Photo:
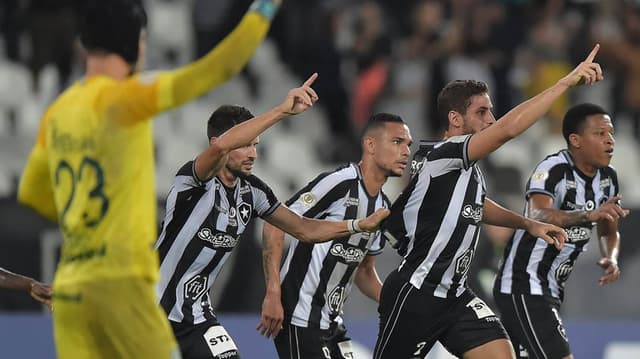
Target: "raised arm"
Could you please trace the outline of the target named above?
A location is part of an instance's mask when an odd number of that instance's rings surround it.
[[[281,290],[279,272],[284,240],[284,232],[278,228],[270,224],[265,222],[263,229],[263,244],[262,253],[263,267],[266,290],[262,306],[261,319],[256,329],[263,335],[267,337],[276,337],[282,328],[282,324],[284,317],[284,313],[281,300]]]
[[[160,75],[166,77],[168,81],[163,82],[164,87],[159,90],[167,96],[161,97],[161,111],[173,107],[178,106],[191,100],[224,83],[240,72],[249,60],[268,32],[270,23],[281,1],[277,0],[255,0],[247,13],[233,31],[228,35],[213,49],[199,60],[182,68]]]
[[[555,246],[558,250],[562,249],[563,245],[567,240],[567,234],[563,229],[555,225],[544,223],[531,219],[527,218],[512,211],[508,210],[486,197],[484,204],[482,222],[488,224],[505,227],[523,229],[535,236],[542,239],[546,242]]]
[[[606,221],[616,221],[620,217],[626,217],[630,211],[620,207],[618,204],[622,196],[614,196],[598,208],[592,211],[584,210],[561,210],[553,208],[553,198],[547,194],[535,193],[530,196],[528,203],[529,207],[529,217],[536,220],[556,225],[564,228],[575,225],[586,223]]]
[[[583,83],[592,84],[603,79],[602,71],[599,64],[593,61],[599,49],[599,45],[596,45],[586,59],[567,75],[561,79],[554,85],[514,108],[488,128],[473,135],[469,142],[468,149],[468,157],[470,161],[475,161],[485,157],[508,141],[525,131],[547,112],[553,102],[569,88]]]
[[[363,219],[354,220],[334,221],[319,220],[303,217],[292,211],[284,205],[280,205],[270,216],[266,218],[266,221],[292,235],[302,242],[313,243],[324,242],[358,232],[375,232],[379,227],[381,221],[389,215],[389,209],[379,209],[371,215]]]
[[[311,87],[318,75],[315,72],[311,77],[304,82],[302,86],[290,90],[283,102],[268,112],[252,119],[241,123],[233,127],[221,135],[217,138],[212,138],[210,146],[196,158],[195,167],[196,174],[200,180],[207,180],[215,175],[223,161],[222,160],[226,154],[235,149],[249,145],[252,141],[268,128],[288,116],[298,114],[303,112],[314,104],[318,100],[318,96]]]

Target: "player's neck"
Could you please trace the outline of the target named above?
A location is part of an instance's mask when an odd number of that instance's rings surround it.
[[[217,176],[218,178],[226,187],[231,188],[235,187],[238,177],[230,171],[225,167],[224,167],[218,172]]]
[[[583,157],[571,150],[569,150],[569,152],[574,162],[576,167],[585,175],[592,177],[597,173],[598,168],[594,166],[589,164]]]
[[[367,192],[370,196],[374,196],[378,194],[386,181],[388,177],[387,172],[383,170],[376,166],[374,162],[364,159],[359,163],[360,172],[361,171],[365,188]]]
[[[112,77],[117,80],[125,80],[131,73],[131,66],[120,56],[113,54],[88,54],[86,62],[86,76],[87,78],[100,75]]]

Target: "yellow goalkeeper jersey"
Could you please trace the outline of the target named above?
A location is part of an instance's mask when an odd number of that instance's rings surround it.
[[[59,223],[64,238],[60,261],[53,286],[127,276],[141,276],[157,281],[158,262],[153,247],[157,234],[156,198],[152,130],[150,118],[160,112],[173,108],[199,96],[238,73],[265,36],[269,26],[269,20],[256,12],[248,12],[233,32],[214,49],[198,61],[173,71],[138,74],[120,82],[105,76],[94,76],[75,83],[55,100],[43,116],[36,142],[26,165],[19,187],[18,200],[46,217]]]

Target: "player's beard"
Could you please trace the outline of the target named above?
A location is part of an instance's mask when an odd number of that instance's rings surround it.
[[[241,178],[245,178],[252,174],[250,172],[248,173],[244,172],[239,168],[234,168],[227,166],[227,169],[235,176]]]

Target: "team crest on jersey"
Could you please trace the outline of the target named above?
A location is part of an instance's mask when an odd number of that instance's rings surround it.
[[[556,280],[560,283],[564,283],[568,278],[572,271],[573,267],[573,262],[569,259],[559,265],[555,272],[555,276]]]
[[[593,210],[595,207],[595,202],[592,200],[590,199],[586,201],[585,205],[585,209],[589,211]]]
[[[238,206],[238,217],[241,222],[246,226],[250,219],[252,214],[252,205],[248,203],[244,202]]]
[[[317,197],[311,192],[305,192],[307,193],[303,193],[300,197],[301,202],[306,206],[308,207],[312,207],[317,201]]]
[[[329,294],[327,300],[327,304],[331,312],[335,313],[340,311],[343,303],[345,299],[344,295],[345,293],[345,288],[342,286],[336,286]]]
[[[184,298],[189,299],[194,301],[206,292],[207,288],[208,279],[206,276],[196,275],[196,276],[187,281],[184,285]]]
[[[455,271],[456,275],[460,276],[464,276],[467,272],[468,271],[473,257],[474,250],[473,248],[469,248],[456,260]]]

